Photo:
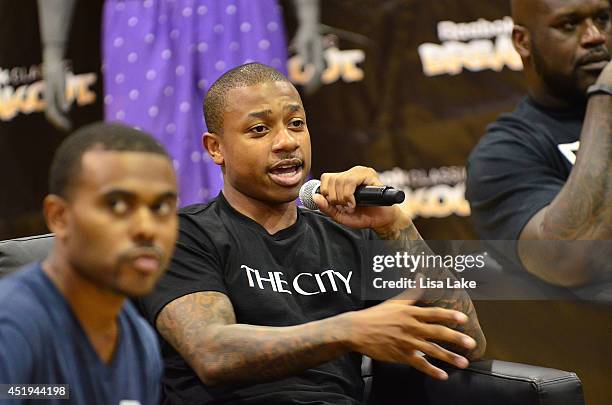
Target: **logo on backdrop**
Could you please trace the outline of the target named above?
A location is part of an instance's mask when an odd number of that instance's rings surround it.
[[[365,52],[360,49],[355,49],[341,50],[338,46],[338,40],[331,36],[327,36],[323,41],[326,47],[323,53],[324,62],[326,66],[321,75],[321,80],[322,84],[331,84],[340,80],[348,83],[362,81],[364,78],[364,71],[357,65],[365,61]],[[288,59],[287,65],[289,78],[294,84],[303,85],[309,82],[313,77],[315,73],[315,67],[305,63],[298,54]]]
[[[246,265],[241,265],[241,269],[245,271],[248,279],[249,287],[263,290],[270,289],[275,292],[280,293],[306,295],[315,295],[327,292],[334,292],[343,291],[351,295],[351,289],[350,282],[353,272],[349,271],[347,275],[344,275],[340,272],[330,269],[319,273],[301,273],[297,275],[291,280],[286,279],[284,273],[280,271],[272,272],[268,271],[264,272]]]
[[[507,16],[501,19],[490,21],[481,18],[476,21],[464,23],[457,23],[450,21],[442,21],[438,23],[437,28],[438,38],[442,44],[424,43],[417,48],[422,63],[423,71],[426,76],[435,76],[444,74],[457,75],[465,69],[476,72],[486,70],[500,71],[505,67],[517,71],[522,70],[522,62],[518,54],[513,47],[511,36],[513,25],[512,18]]]
[[[44,111],[46,105],[43,95],[45,85],[42,79],[42,64],[26,67],[0,68],[0,121],[10,121],[19,114],[29,114]],[[96,73],[73,74],[70,70],[67,70],[66,81],[66,96],[69,106],[75,105],[82,106],[93,104],[96,99],[96,93],[90,89],[99,79]]]
[[[470,216],[470,208],[465,196],[465,186],[466,172],[465,167],[450,166],[428,169],[416,169],[406,170],[397,168],[379,173],[381,182],[402,190],[405,194],[405,200],[402,206],[408,209],[413,219],[417,217],[428,218],[441,218],[453,215],[464,216]]]

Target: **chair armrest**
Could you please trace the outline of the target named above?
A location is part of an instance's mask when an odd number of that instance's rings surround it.
[[[478,405],[482,404],[511,405],[584,405],[584,399],[580,380],[575,373],[523,364],[494,360],[485,360],[471,363],[470,367],[463,370],[440,364],[435,364],[448,372],[449,377],[448,381],[438,381],[424,375],[408,366],[388,363],[374,362],[372,392],[370,404],[384,405],[407,404],[415,403],[429,405]]]
[[[31,262],[40,261],[44,260],[51,249],[54,238],[53,234],[45,234],[8,240],[0,241],[0,278]]]

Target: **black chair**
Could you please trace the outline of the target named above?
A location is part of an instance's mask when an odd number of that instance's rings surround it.
[[[402,404],[437,405],[584,405],[581,381],[575,373],[528,365],[495,360],[485,360],[474,362],[466,369],[458,369],[442,364],[437,364],[448,372],[449,377],[448,381],[437,381],[405,365],[377,362],[364,357],[362,372],[364,378],[367,402],[371,405],[398,405]],[[53,235],[48,234],[4,241],[0,241],[0,277],[15,271],[21,266],[30,262],[44,260],[53,242]]]
[[[495,360],[481,360],[470,364],[468,369],[458,369],[439,363],[435,365],[446,370],[450,378],[446,381],[435,380],[407,366],[397,364],[374,362],[372,369],[372,384],[369,405],[401,405],[408,404],[431,405],[565,405],[584,404],[581,382],[575,373],[528,365]]]
[[[42,261],[47,255],[53,244],[53,234],[45,234],[2,241],[0,241],[0,278],[10,273],[15,271],[26,264],[37,261]]]

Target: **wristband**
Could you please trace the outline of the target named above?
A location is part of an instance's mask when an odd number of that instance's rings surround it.
[[[590,97],[597,94],[603,94],[612,95],[612,86],[610,86],[603,84],[595,84],[588,87],[587,92],[587,97]]]

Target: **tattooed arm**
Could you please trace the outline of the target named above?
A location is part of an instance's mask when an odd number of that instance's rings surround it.
[[[157,329],[165,340],[169,342],[185,359],[205,384],[212,385],[223,383],[248,382],[274,380],[294,374],[337,357],[346,352],[346,337],[342,330],[346,328],[341,317],[289,327],[266,327],[237,324],[231,302],[226,295],[216,292],[199,292],[178,298],[163,308],[156,322]]]
[[[528,271],[551,283],[566,286],[575,286],[611,277],[610,256],[595,242],[571,243],[576,240],[612,240],[612,95],[599,94],[590,97],[581,135],[580,149],[575,164],[567,181],[559,193],[551,203],[533,216],[525,226],[519,238],[518,251],[521,260]],[[612,87],[612,63],[608,63],[597,82]],[[553,243],[538,243],[533,240],[552,241],[560,241]]]
[[[178,351],[205,384],[210,385],[238,383],[252,383],[280,379],[300,372],[352,351],[360,352],[378,360],[407,363],[435,378],[446,379],[446,373],[430,364],[417,354],[417,350],[459,367],[467,367],[468,363],[465,358],[426,341],[435,338],[452,344],[458,347],[473,348],[476,342],[467,336],[443,326],[431,323],[463,323],[468,320],[464,314],[439,308],[420,308],[401,301],[388,302],[360,311],[349,312],[325,319],[300,325],[284,327],[268,327],[237,324],[231,303],[226,295],[216,292],[200,292],[184,296],[173,301],[163,308],[156,320],[156,326],[162,337]]]
[[[457,325],[455,329],[473,338],[477,342],[476,347],[470,350],[451,344],[446,343],[442,345],[453,351],[464,355],[471,360],[477,360],[483,356],[486,348],[486,339],[480,326],[474,306],[469,296],[465,290],[444,288],[425,291],[418,301],[420,304],[430,307],[439,307],[459,311],[467,315],[468,320],[465,324]],[[390,229],[379,230],[378,234],[383,240],[398,241],[401,245],[402,250],[411,255],[419,255],[423,253],[427,255],[434,254],[420,235],[414,224],[409,220],[407,215],[401,215],[405,218]],[[444,267],[438,268],[429,267],[425,269],[416,269],[412,276],[421,275],[431,279],[444,280],[448,278],[457,279],[452,271]],[[395,209],[402,211],[399,207]]]
[[[320,210],[339,223],[354,228],[369,228],[373,230],[383,239],[387,240],[400,241],[404,250],[408,253],[419,254],[424,251],[427,255],[432,253],[417,231],[408,213],[398,205],[390,207],[355,206],[354,192],[357,186],[364,185],[381,185],[378,175],[372,168],[357,166],[344,172],[338,173],[326,173],[321,176],[320,194],[315,194],[313,198]],[[453,351],[464,354],[471,359],[477,359],[484,354],[486,343],[484,335],[481,329],[471,300],[466,292],[462,290],[438,289],[434,292],[428,291],[426,295],[419,298],[419,303],[428,306],[455,310],[467,314],[467,321],[462,325],[458,325],[454,328],[468,335],[475,340],[476,345],[468,348],[449,345],[447,340],[445,346]],[[442,280],[455,277],[452,272],[445,268],[439,269],[428,269],[425,276],[430,277],[437,277]],[[430,340],[440,342],[444,341],[432,335]],[[437,291],[438,297],[434,295]]]

